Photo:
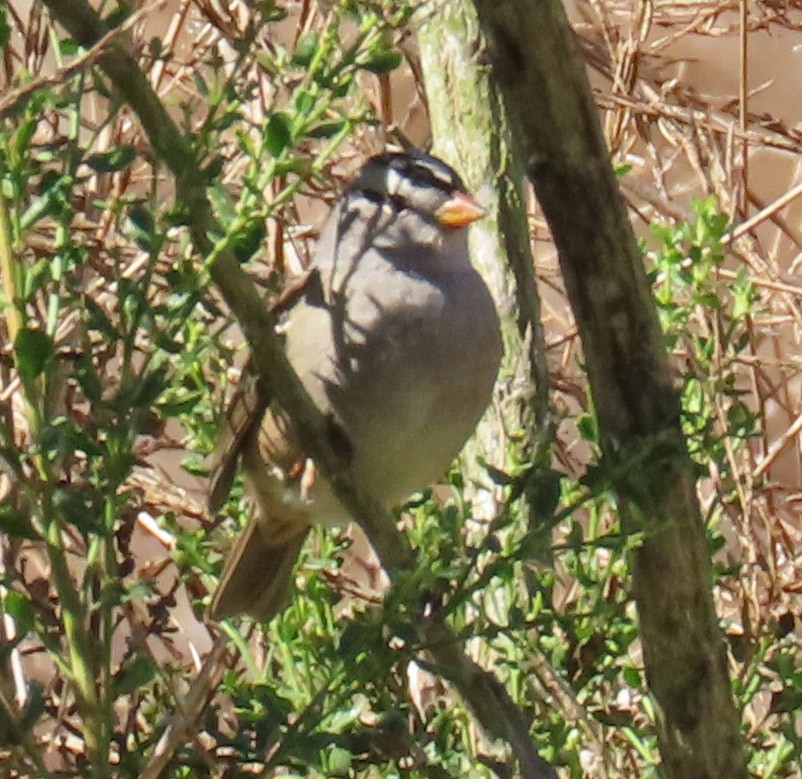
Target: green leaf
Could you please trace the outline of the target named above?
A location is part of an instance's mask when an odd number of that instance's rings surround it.
[[[15,590],[9,590],[3,602],[5,612],[11,616],[16,622],[18,635],[24,636],[33,629],[35,621],[35,613],[32,605],[29,599],[21,593]]]
[[[264,142],[266,150],[274,157],[278,157],[287,148],[292,144],[291,122],[288,116],[281,112],[274,112],[270,117],[265,128],[264,137]]]
[[[379,74],[388,73],[394,70],[401,64],[403,57],[400,51],[394,49],[376,48],[368,52],[368,59],[361,64],[361,68],[375,74]]]
[[[494,484],[501,486],[508,486],[514,483],[515,479],[503,470],[485,462],[482,464],[488,475]]]
[[[312,31],[300,36],[297,42],[291,60],[294,64],[302,66],[308,66],[311,62],[317,51],[319,46],[319,37],[316,32]]]
[[[254,55],[256,61],[260,67],[270,74],[274,74],[279,71],[279,67],[273,55],[263,49],[258,49]]]
[[[227,161],[222,155],[215,155],[211,161],[202,168],[203,177],[209,182],[217,181],[222,174]],[[241,117],[236,114],[231,114],[225,121],[220,121],[219,130],[227,129],[231,124],[241,121]]]
[[[145,686],[154,679],[156,672],[156,667],[151,657],[146,654],[137,654],[121,668],[114,679],[114,692],[116,696],[129,694]]]
[[[50,170],[42,178],[38,188],[40,194],[31,200],[30,204],[20,219],[21,226],[27,230],[38,221],[46,216],[51,216],[55,218],[64,211],[68,198],[67,193],[69,193],[74,183],[72,177]]]
[[[308,114],[314,106],[316,101],[315,97],[311,93],[308,88],[301,87],[296,90],[293,95],[293,106],[297,115]]]
[[[135,148],[131,145],[122,145],[105,152],[91,155],[83,161],[96,172],[105,173],[120,171],[129,165],[136,158],[136,153]]]
[[[89,456],[98,456],[104,453],[96,438],[77,426],[65,416],[58,416],[49,424],[44,427],[40,439],[40,446],[45,451],[58,451],[66,453],[82,452]]]
[[[153,215],[148,209],[140,205],[136,205],[131,208],[128,215],[130,224],[131,236],[141,249],[151,254],[157,254],[161,246],[163,236],[158,233]]]
[[[346,125],[345,120],[327,120],[319,123],[307,130],[307,136],[313,138],[327,138],[332,137],[343,130]]]
[[[148,209],[141,205],[135,205],[130,210],[128,216],[133,226],[144,233],[150,235],[154,232],[155,224],[152,213]]]
[[[35,112],[39,110],[43,104],[43,96],[39,97],[35,97],[26,107],[26,112],[17,132],[14,145],[17,152],[22,156],[29,148],[29,146],[37,127],[37,122],[31,112]],[[53,174],[58,175],[55,171],[51,171]]]
[[[23,327],[18,334],[14,346],[17,369],[26,388],[31,388],[38,377],[43,373],[55,354],[55,348],[51,338],[44,332]]]
[[[331,750],[328,757],[328,768],[330,773],[335,776],[347,776],[352,768],[353,757],[351,752],[344,748],[335,746]]]
[[[553,469],[540,470],[535,468],[527,479],[525,490],[526,497],[535,517],[539,519],[553,517],[560,499],[562,479],[564,475]]]
[[[131,15],[133,12],[133,6],[127,2],[123,2],[113,8],[105,18],[104,21],[108,29],[112,29],[119,26],[123,25]]]
[[[209,89],[202,75],[198,70],[193,71],[193,76],[197,90],[202,97],[207,97],[209,93]]]
[[[589,414],[583,414],[577,417],[576,423],[577,429],[581,437],[586,440],[592,442],[597,443],[599,439],[599,433],[597,424],[595,418]]]
[[[189,413],[203,400],[204,396],[200,391],[184,391],[186,392],[176,393],[166,400],[161,401],[158,405],[159,412],[164,417],[174,417]]]
[[[80,495],[76,489],[57,489],[53,496],[53,506],[62,516],[64,520],[73,525],[80,531],[87,534],[99,534],[104,530],[100,516],[90,501]]]
[[[166,367],[162,366],[151,371],[137,379],[137,386],[130,398],[131,407],[136,408],[147,409],[151,407],[168,387],[167,375],[168,371]]]
[[[53,267],[53,263],[52,258],[48,257],[36,262],[29,266],[25,273],[22,294],[23,299],[29,299],[46,286],[51,279]]]
[[[252,224],[246,229],[234,236],[232,242],[232,249],[239,263],[243,263],[247,262],[257,253],[264,243],[267,235],[267,228],[264,222],[260,221]]]
[[[120,586],[117,591],[109,594],[113,597],[108,598],[104,598],[104,601],[115,606],[131,602],[140,602],[154,593],[154,587],[152,582],[148,581],[141,581],[126,587]]]
[[[5,10],[1,5],[0,8],[0,49],[6,46],[10,38],[10,28],[7,22]]]
[[[111,100],[112,96],[106,83],[101,75],[100,69],[94,68],[91,70],[92,76],[92,80],[93,90],[106,99]]]
[[[233,221],[237,215],[235,207],[228,189],[219,182],[212,182],[208,190],[208,194],[214,208],[217,213],[220,220],[225,223]]]
[[[81,52],[81,46],[70,38],[59,40],[58,47],[60,54],[64,57],[71,57],[75,56]]]
[[[99,403],[102,399],[103,386],[99,375],[89,355],[83,353],[77,363],[74,375],[84,392],[88,400],[94,404]]]
[[[771,703],[771,712],[796,713],[802,706],[802,690],[787,687],[773,695]]]
[[[117,340],[122,337],[121,333],[117,326],[113,323],[104,310],[90,296],[85,296],[83,300],[84,306],[83,312],[88,327],[111,340]]]
[[[9,537],[35,540],[39,538],[39,534],[34,529],[31,523],[29,514],[26,512],[20,512],[7,505],[0,505],[0,533]]]

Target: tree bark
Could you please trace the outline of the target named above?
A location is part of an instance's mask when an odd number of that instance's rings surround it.
[[[435,153],[459,171],[469,190],[477,194],[482,204],[489,209],[489,215],[471,228],[470,243],[472,260],[486,280],[494,296],[501,321],[505,355],[496,392],[495,416],[482,423],[475,439],[481,455],[503,469],[509,443],[515,447],[515,459],[522,463],[548,454],[549,434],[549,396],[545,344],[531,252],[524,191],[525,172],[519,154],[513,153],[508,121],[501,96],[481,55],[486,47],[471,0],[445,0],[417,33]]]
[[[631,560],[647,675],[656,705],[658,735],[666,774],[674,779],[737,779],[746,775],[738,716],[727,674],[725,651],[712,600],[710,560],[696,495],[693,469],[679,425],[678,399],[672,386],[663,339],[641,258],[613,175],[587,80],[579,63],[564,10],[557,0],[474,0],[489,46],[489,53],[530,177],[555,239],[568,295],[578,324],[602,438],[602,448],[608,471],[615,474],[625,531],[644,535]]]

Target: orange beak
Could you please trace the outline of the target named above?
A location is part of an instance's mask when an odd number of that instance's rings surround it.
[[[487,210],[483,207],[472,197],[466,193],[457,192],[434,212],[434,216],[443,226],[451,228],[463,227],[482,218],[487,214]]]

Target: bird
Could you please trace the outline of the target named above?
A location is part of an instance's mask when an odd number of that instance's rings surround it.
[[[309,395],[337,430],[357,484],[389,508],[401,505],[410,495],[441,478],[476,427],[491,398],[503,354],[497,307],[486,284],[469,259],[468,226],[487,214],[452,167],[436,157],[417,150],[381,153],[367,160],[330,213],[322,229],[309,268],[274,305],[287,356]],[[210,467],[209,512],[220,512],[240,468],[251,507],[250,517],[227,557],[206,616],[215,621],[243,615],[266,623],[291,602],[293,567],[312,525],[339,526],[352,520],[326,481],[299,446],[289,417],[266,393],[255,370],[246,364],[221,426]]]

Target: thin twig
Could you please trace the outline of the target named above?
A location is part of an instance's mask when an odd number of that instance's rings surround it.
[[[802,194],[802,182],[791,188],[781,196],[773,201],[755,215],[737,225],[727,234],[722,239],[722,244],[728,244],[747,234],[760,224],[768,219],[774,214],[782,209]]]
[[[213,645],[188,693],[180,703],[157,743],[150,759],[140,774],[139,779],[157,779],[178,751],[195,736],[199,722],[221,680],[225,670],[233,665],[233,659],[227,649],[229,645],[227,637],[221,633],[216,637]]]
[[[82,54],[76,57],[69,65],[59,69],[51,76],[42,76],[21,87],[10,91],[5,98],[0,99],[0,120],[16,114],[24,103],[40,90],[58,87],[96,62],[103,51],[114,39],[131,29],[146,16],[159,9],[165,4],[165,0],[155,0],[144,5],[134,12],[119,26],[108,31],[98,41]]]
[[[739,0],[739,101],[738,114],[739,128],[742,134],[741,148],[742,156],[742,181],[740,191],[740,211],[743,216],[747,217],[749,178],[749,143],[746,136],[748,120],[748,104],[749,96],[748,81],[749,67],[748,56],[749,52],[748,31],[748,9],[747,0]]]

